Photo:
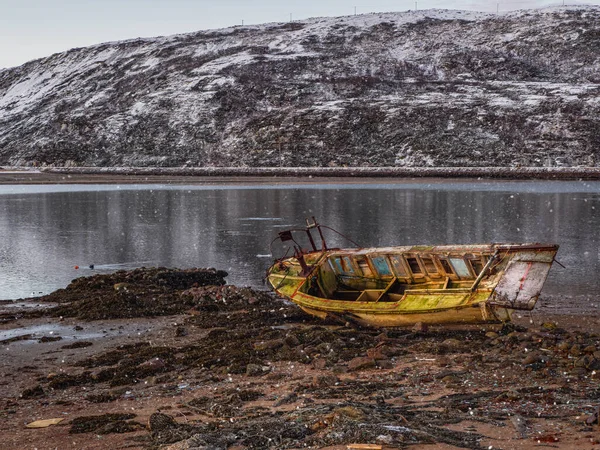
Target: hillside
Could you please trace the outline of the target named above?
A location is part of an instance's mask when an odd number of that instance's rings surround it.
[[[243,26],[173,36],[108,43],[57,54],[10,69],[0,70],[0,165],[115,166],[289,166],[600,166],[600,7],[590,6],[520,11],[500,15],[459,11],[434,10],[311,19],[292,23]]]

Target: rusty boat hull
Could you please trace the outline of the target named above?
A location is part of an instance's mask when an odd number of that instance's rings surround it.
[[[279,259],[267,270],[267,280],[275,292],[297,304],[308,313],[321,318],[331,317],[364,325],[380,327],[405,327],[420,323],[433,325],[442,324],[463,324],[510,322],[514,310],[533,310],[558,250],[558,244],[505,244],[422,246],[371,248],[328,249],[323,239],[323,249],[317,250],[311,238],[314,249],[306,252],[297,247],[295,256]]]

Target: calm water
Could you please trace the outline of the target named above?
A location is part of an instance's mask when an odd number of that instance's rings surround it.
[[[306,216],[316,216],[320,221],[351,237],[363,246],[505,242],[545,242],[561,244],[558,259],[567,268],[553,267],[543,294],[566,296],[588,302],[596,301],[600,288],[600,182],[479,182],[420,181],[398,184],[231,186],[159,186],[155,185],[113,186],[0,186],[0,299],[13,299],[46,293],[65,286],[75,277],[139,266],[214,267],[228,270],[228,283],[263,287],[264,271],[271,261],[269,244],[280,229],[302,224]],[[330,244],[349,246],[332,234]]]

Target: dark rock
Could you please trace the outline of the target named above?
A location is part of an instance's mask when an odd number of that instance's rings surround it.
[[[38,342],[43,343],[54,342],[62,340],[62,337],[60,336],[44,336],[39,339],[38,338]]]
[[[164,413],[156,412],[152,413],[148,419],[148,429],[153,432],[156,432],[168,430],[177,427],[177,423],[174,417]]]
[[[376,360],[376,364],[378,368],[386,370],[388,369],[392,369],[394,368],[394,364],[391,360],[387,359],[382,359],[384,360]]]
[[[313,387],[322,388],[334,386],[335,384],[339,382],[339,378],[332,374],[328,374],[324,375],[319,375],[314,377],[312,383]]]
[[[412,332],[415,333],[427,333],[429,329],[428,325],[421,322],[417,322],[412,328]]]
[[[452,374],[446,376],[441,379],[442,382],[448,385],[460,383],[460,380],[456,375]]]
[[[436,379],[442,379],[448,376],[453,376],[457,377],[460,375],[462,375],[466,372],[462,371],[447,370],[443,370],[434,375],[435,380]]]
[[[571,356],[575,356],[576,357],[581,355],[582,354],[581,347],[580,345],[576,344],[570,348],[569,353]]]
[[[460,340],[454,338],[450,338],[445,340],[442,342],[442,345],[452,350],[456,350],[462,348],[463,344]]]
[[[313,367],[314,368],[318,370],[324,370],[327,365],[327,359],[323,358],[315,358],[311,363]]]
[[[538,353],[531,352],[523,360],[522,364],[525,365],[529,365],[538,362],[542,361],[542,356]]]
[[[119,433],[124,433],[137,431],[143,428],[142,424],[129,420],[137,416],[134,414],[126,414],[114,413],[97,416],[87,416],[74,418],[71,422],[71,426],[69,433],[73,434],[94,432],[98,434]]]
[[[273,339],[275,340],[256,342],[254,344],[254,349],[260,351],[270,350],[274,350],[280,348],[285,345],[285,343],[283,339]]]
[[[541,326],[543,330],[549,331],[553,331],[557,329],[557,324],[553,322],[543,322]]]
[[[376,367],[376,363],[373,358],[365,357],[357,357],[353,359],[348,363],[348,371],[356,371],[363,370]]]
[[[561,341],[556,347],[558,351],[563,352],[568,352],[571,347],[571,345],[570,343],[566,341]]]
[[[213,306],[223,304],[224,295],[231,293],[224,288],[226,272],[210,269],[190,269],[140,268],[130,271],[120,271],[110,274],[100,274],[75,279],[65,288],[38,299],[44,302],[57,302],[59,306],[46,310],[45,314],[56,317],[74,317],[87,320],[160,316],[179,314],[187,311],[192,307],[200,308],[208,303]],[[239,293],[242,289],[232,292]],[[115,290],[114,285],[120,288]]]
[[[65,345],[60,348],[63,349],[72,349],[83,348],[88,347],[93,345],[93,343],[89,341],[76,341],[71,344]]]
[[[291,347],[295,347],[301,344],[298,338],[293,334],[288,334],[285,338],[285,344],[286,344]]]
[[[276,401],[273,405],[275,407],[281,406],[287,404],[293,403],[298,400],[298,395],[295,393],[291,393]]]
[[[153,358],[151,359],[146,361],[140,364],[139,367],[143,369],[146,369],[153,372],[158,371],[165,368],[166,366],[165,361],[160,358]]]
[[[515,429],[516,432],[519,439],[523,439],[527,437],[527,420],[523,417],[517,414],[510,417],[510,421]]]
[[[246,375],[249,376],[261,376],[266,374],[271,370],[267,367],[266,367],[256,364],[248,364],[246,367]]]
[[[369,349],[366,352],[368,358],[371,358],[377,361],[378,360],[384,360],[388,359],[387,355],[383,352],[381,347],[377,347]]]
[[[596,407],[594,412],[590,415],[586,417],[585,421],[586,425],[591,425],[598,424],[600,419],[599,420],[600,414],[600,407]]]
[[[591,357],[588,361],[587,369],[588,368],[589,370],[593,370],[597,371],[600,370],[600,359]]]
[[[27,399],[38,398],[46,396],[46,394],[44,390],[41,385],[37,385],[33,387],[25,389],[19,396],[23,399]]]

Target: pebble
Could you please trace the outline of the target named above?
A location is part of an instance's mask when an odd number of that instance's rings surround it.
[[[394,367],[394,363],[390,360],[378,360],[376,363],[378,368],[383,369],[393,369]]]
[[[357,357],[353,359],[348,363],[348,370],[353,371],[361,370],[375,367],[376,364],[375,359],[367,357]]]
[[[424,333],[428,332],[429,328],[428,325],[425,324],[421,322],[418,322],[413,326],[412,331],[414,333]]]
[[[460,347],[462,346],[462,342],[457,339],[451,338],[447,339],[442,342],[442,345],[455,349]]]
[[[522,363],[524,365],[528,365],[533,364],[542,360],[541,356],[537,353],[529,353],[524,359]]]
[[[450,384],[455,384],[459,382],[459,378],[457,376],[453,375],[447,375],[440,380],[447,385]]]
[[[311,364],[313,368],[317,370],[324,370],[327,364],[327,360],[324,358],[314,358]]]
[[[263,367],[263,366],[256,364],[248,364],[246,367],[246,375],[249,376],[259,376],[263,375],[268,372],[268,367],[266,371]]]
[[[319,375],[314,377],[312,381],[312,386],[315,387],[320,387],[320,388],[333,386],[337,383],[339,382],[339,378],[337,376],[329,374],[325,374],[327,375]]]
[[[556,346],[557,350],[561,351],[562,352],[566,352],[570,349],[571,345],[566,341],[563,341]]]
[[[371,348],[366,351],[367,357],[377,360],[384,360],[389,358],[385,355],[380,347],[374,347],[376,348]]]
[[[582,352],[581,353],[581,349],[580,345],[576,344],[574,345],[573,345],[569,351],[569,354],[573,356],[580,356]]]

